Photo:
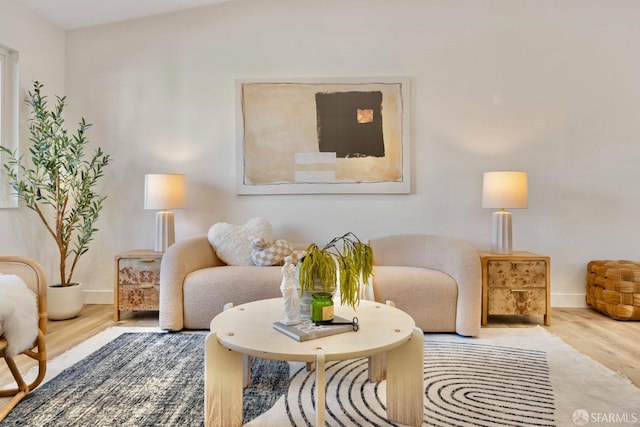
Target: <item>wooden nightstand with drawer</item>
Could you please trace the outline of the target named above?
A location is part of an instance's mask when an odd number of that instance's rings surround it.
[[[488,252],[480,252],[482,268],[482,316],[481,325],[487,325],[487,315],[544,315],[544,325],[549,326],[551,321],[550,310],[550,257],[527,252],[517,252],[507,255],[496,254]]]
[[[160,266],[163,253],[147,249],[134,250],[115,256],[114,310],[114,321],[120,321],[120,311],[159,311],[159,300]]]

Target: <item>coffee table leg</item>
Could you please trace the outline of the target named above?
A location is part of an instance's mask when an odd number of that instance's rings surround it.
[[[211,332],[206,338],[205,353],[205,426],[211,427],[218,426],[238,426],[242,425],[243,373],[243,355],[220,345],[215,332]]]
[[[368,357],[368,378],[370,382],[380,382],[386,379],[386,353],[382,352]]]
[[[387,352],[387,416],[390,421],[411,426],[421,426],[424,418],[424,376],[423,372],[424,334],[420,329],[414,328],[411,338],[405,343],[397,348]]]
[[[315,386],[316,394],[316,427],[323,427],[325,424],[325,392],[326,394],[325,385],[326,381],[325,374],[326,363],[325,362],[325,352],[319,347],[316,354],[316,382]]]
[[[251,356],[245,355],[243,355],[243,387],[248,387],[251,383],[252,379],[251,374]]]

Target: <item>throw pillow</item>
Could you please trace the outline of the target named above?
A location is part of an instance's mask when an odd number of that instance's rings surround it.
[[[280,240],[274,241],[258,236],[250,236],[250,242],[253,248],[251,256],[254,265],[259,266],[266,266],[281,265],[285,257],[291,255],[293,250],[293,245],[285,240]]]
[[[271,226],[267,220],[263,218],[253,218],[243,225],[236,225],[225,223],[217,223],[212,226],[208,233],[208,239],[219,258],[228,265],[241,266],[245,266],[252,265],[251,254],[253,250],[249,237],[252,236],[258,236],[269,240],[273,240],[273,231]]]
[[[0,274],[0,335],[7,339],[7,347],[6,352],[8,356],[14,356],[31,347],[38,335],[38,312],[36,295],[27,286],[18,275],[6,275]]]

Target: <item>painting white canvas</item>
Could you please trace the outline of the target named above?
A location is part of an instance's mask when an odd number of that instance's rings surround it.
[[[256,81],[238,80],[237,85],[237,133],[237,193],[242,194],[365,193],[410,193],[409,124],[409,79],[388,77],[333,80],[279,81]]]

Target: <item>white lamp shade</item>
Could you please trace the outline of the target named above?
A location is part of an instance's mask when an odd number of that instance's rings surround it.
[[[528,208],[528,190],[527,173],[519,171],[496,171],[492,172],[484,172],[483,187],[482,208],[496,208],[500,209],[511,208]]]
[[[145,177],[145,194],[144,209],[161,210],[186,208],[186,202],[185,179],[185,174],[147,174]]]

